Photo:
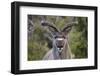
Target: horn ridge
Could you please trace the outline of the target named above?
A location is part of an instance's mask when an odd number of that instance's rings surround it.
[[[59,32],[58,29],[53,25],[55,24],[45,21],[41,21],[42,26],[48,26],[52,28],[56,31]]]
[[[62,32],[69,28],[70,27],[76,24],[78,24],[78,21],[74,22],[72,22],[67,24],[62,30]]]

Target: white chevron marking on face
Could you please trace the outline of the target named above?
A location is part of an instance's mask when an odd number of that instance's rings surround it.
[[[57,38],[57,40],[63,40],[63,38]]]

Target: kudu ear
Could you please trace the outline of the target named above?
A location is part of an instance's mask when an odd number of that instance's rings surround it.
[[[54,35],[57,31],[58,33],[58,29],[54,26],[54,24],[47,21],[41,21],[41,25],[48,28],[50,32]]]
[[[74,25],[78,24],[77,20],[76,22],[72,22],[67,24],[63,29],[62,32],[67,35],[71,30]]]

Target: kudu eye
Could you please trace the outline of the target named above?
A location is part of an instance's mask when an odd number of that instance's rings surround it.
[[[66,37],[67,36],[63,36],[64,40]]]
[[[55,36],[54,39],[55,37],[55,39],[59,37]]]

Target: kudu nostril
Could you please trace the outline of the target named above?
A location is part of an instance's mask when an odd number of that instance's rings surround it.
[[[56,46],[59,48],[63,48],[63,46]]]
[[[64,42],[62,41],[57,41],[56,44],[58,48],[63,48],[64,44]]]

